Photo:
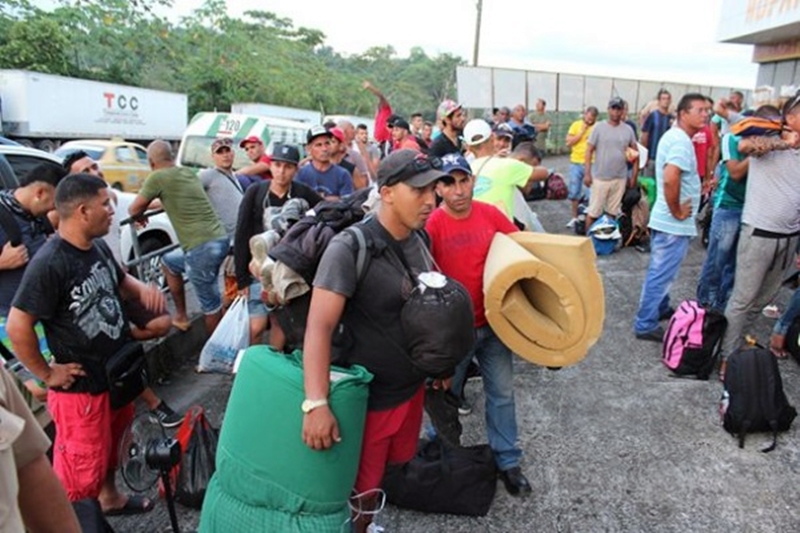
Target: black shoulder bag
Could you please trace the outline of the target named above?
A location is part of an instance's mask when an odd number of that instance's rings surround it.
[[[143,346],[140,342],[133,340],[127,342],[105,361],[105,372],[108,384],[111,408],[118,409],[135,400],[144,390],[148,385],[148,377]],[[97,249],[105,261],[113,280],[118,284],[117,272],[112,261],[102,246],[98,245]]]

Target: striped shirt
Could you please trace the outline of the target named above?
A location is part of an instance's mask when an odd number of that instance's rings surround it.
[[[652,160],[657,160],[657,153],[661,137],[670,129],[671,123],[674,117],[670,114],[664,114],[657,109],[649,114],[642,128],[642,133],[648,133],[648,158]]]
[[[649,227],[655,230],[676,235],[696,236],[695,216],[700,202],[701,184],[697,169],[697,161],[691,139],[685,131],[678,127],[673,127],[663,135],[659,144],[656,162],[656,174],[657,196],[651,214]],[[692,215],[684,220],[678,220],[671,213],[665,199],[664,190],[664,169],[667,164],[677,166],[680,170],[680,203],[691,199],[692,207]]]
[[[800,187],[797,180],[800,175],[800,150],[770,151],[763,156],[750,158],[742,222],[759,229],[782,234],[792,234],[800,232]]]

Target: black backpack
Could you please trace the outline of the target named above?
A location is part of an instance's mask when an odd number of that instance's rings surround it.
[[[778,432],[788,430],[797,413],[794,407],[789,404],[784,392],[776,358],[768,350],[761,347],[743,349],[735,352],[728,357],[725,377],[723,397],[720,409],[725,430],[738,437],[739,447],[743,448],[746,435],[753,432],[773,432],[773,443],[762,452],[772,451],[776,446]]]

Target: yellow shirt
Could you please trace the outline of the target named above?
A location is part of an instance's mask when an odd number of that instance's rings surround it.
[[[588,127],[578,142],[572,146],[570,159],[571,163],[580,164],[584,164],[588,138],[594,126],[594,125]],[[583,118],[573,122],[570,127],[567,135],[570,136],[577,135],[580,131],[584,124]]]

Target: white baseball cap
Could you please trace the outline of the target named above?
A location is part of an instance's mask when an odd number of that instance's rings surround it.
[[[471,146],[475,146],[483,143],[492,137],[492,127],[483,119],[473,119],[467,123],[463,130],[463,138],[466,145]]]

